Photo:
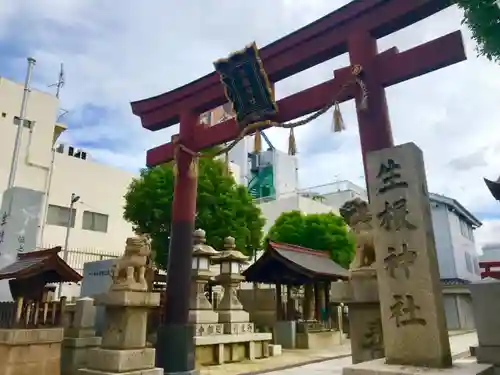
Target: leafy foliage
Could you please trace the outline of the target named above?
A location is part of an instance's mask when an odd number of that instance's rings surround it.
[[[355,244],[354,237],[348,232],[346,224],[342,218],[332,213],[312,214],[305,215],[299,211],[290,211],[280,215],[271,228],[267,237],[273,241],[297,245],[309,248],[315,250],[325,251],[329,252],[331,259],[347,269],[353,258],[355,249]]]
[[[200,158],[199,163],[196,228],[201,228],[206,231],[207,242],[217,250],[222,249],[224,237],[235,236],[237,248],[248,255],[260,247],[264,222],[260,210],[254,203],[246,188],[237,184],[232,176],[228,176],[225,172],[225,166],[222,161],[208,158]],[[133,224],[135,232],[149,234],[152,239],[152,248],[155,254],[155,262],[159,267],[166,268],[168,263],[168,251],[170,232],[174,182],[173,168],[171,163],[160,166],[141,170],[140,177],[132,181],[125,196],[124,218]]]
[[[455,0],[459,7],[463,9],[464,13],[464,17],[463,22],[468,26],[472,33],[472,37],[476,41],[478,45],[477,49],[480,55],[486,56],[489,60],[497,62],[500,61],[500,8],[496,0]]]

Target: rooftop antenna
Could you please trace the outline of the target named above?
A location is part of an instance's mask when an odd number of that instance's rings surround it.
[[[57,83],[48,86],[51,87],[56,87],[56,98],[59,98],[61,88],[64,86],[65,82],[64,66],[62,62],[60,65],[60,70],[58,79]]]

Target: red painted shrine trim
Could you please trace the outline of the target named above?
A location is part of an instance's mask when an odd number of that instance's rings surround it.
[[[392,48],[379,54],[373,63],[373,67],[382,77],[382,84],[387,87],[443,67],[451,65],[466,59],[461,32],[457,31],[411,49],[398,53],[397,48]],[[352,99],[356,94],[350,87],[341,93],[339,92],[349,73],[349,68],[344,68],[336,71],[333,79],[309,88],[282,99],[277,102],[280,112],[274,120],[278,122],[285,122],[305,115],[321,108],[331,100],[331,93],[338,93],[336,99],[339,103]],[[195,134],[194,150],[201,150],[210,146],[235,139],[240,134],[240,129],[234,119],[230,119]],[[174,160],[174,148],[171,142],[154,148],[147,151],[147,166],[153,166]],[[260,130],[270,127],[270,125],[264,125]],[[425,56],[426,60],[422,60],[421,56]],[[250,130],[247,135],[253,134]]]
[[[487,261],[483,262],[479,262],[479,267],[485,270],[481,272],[481,278],[483,279],[489,277],[500,280],[500,270],[490,270],[493,268],[500,268],[500,261]]]
[[[229,145],[221,149],[215,153],[207,154],[202,154],[196,151],[206,147],[196,147],[192,150],[179,142],[179,137],[173,137],[172,141],[169,145],[173,144],[170,149],[173,150],[173,156],[174,160],[178,159],[178,152],[181,150],[193,156],[192,166],[197,163],[197,158],[202,157],[212,158],[227,153],[242,139],[247,135],[251,134],[258,130],[268,128],[273,126],[288,129],[292,129],[306,124],[317,118],[328,111],[330,108],[338,105],[339,99],[352,85],[358,86],[361,92],[360,99],[363,108],[367,108],[368,93],[365,85],[362,79],[363,73],[363,68],[359,65],[350,66],[351,80],[345,80],[338,90],[333,90],[336,94],[321,108],[319,108],[317,112],[310,115],[305,119],[293,122],[285,122],[263,121],[250,124],[241,130],[237,130],[236,137],[231,137],[232,141]],[[154,166],[166,162],[166,160],[152,159],[151,155],[154,155],[154,150],[158,150],[159,148],[147,151],[147,160],[146,162],[148,166]],[[205,143],[211,128],[204,130],[203,138]],[[174,166],[174,175],[177,171],[176,164]],[[194,171],[196,167],[190,167],[190,171]],[[232,119],[233,123],[239,128],[234,119]],[[162,157],[161,152],[158,157]],[[220,124],[216,126],[219,128]]]
[[[444,0],[356,0],[317,21],[269,45],[260,51],[271,82],[276,82],[346,52],[346,40],[354,30],[368,32],[378,38],[392,33],[442,10],[449,6],[451,2]],[[187,110],[206,111],[221,105],[226,101],[216,73],[212,73],[170,92],[132,103],[132,112],[142,118],[149,112],[158,112],[156,122],[143,122],[143,126],[151,130],[157,130],[178,123],[180,113]]]

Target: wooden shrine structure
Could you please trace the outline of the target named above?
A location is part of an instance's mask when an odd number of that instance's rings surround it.
[[[16,261],[0,270],[0,280],[9,280],[9,285],[13,299],[21,298],[34,301],[41,301],[46,299],[44,293],[45,293],[47,284],[70,282],[76,283],[81,281],[83,277],[67,264],[58,254],[63,249],[59,246],[54,248],[18,254]]]
[[[330,303],[330,283],[340,280],[348,280],[349,272],[329,258],[329,253],[293,245],[268,241],[264,254],[242,273],[247,282],[274,284],[276,288],[276,304],[277,320],[295,320],[292,297],[292,288],[304,286],[306,291],[304,307],[301,315],[304,320],[322,320],[321,308],[326,316],[330,315],[329,309]],[[286,287],[287,300],[284,305],[282,300],[283,287]],[[313,291],[313,296],[307,295],[307,290]],[[314,305],[309,299],[314,297]],[[315,307],[311,312],[311,305]]]

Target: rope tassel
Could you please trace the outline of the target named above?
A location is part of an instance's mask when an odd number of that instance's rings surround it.
[[[334,106],[333,117],[333,131],[336,132],[340,132],[344,130],[345,130],[345,125],[340,111],[340,107],[338,102],[336,102]]]
[[[296,141],[294,133],[294,127],[290,128],[289,140],[288,149],[288,154],[291,155],[296,155],[297,152],[297,148]]]
[[[262,139],[260,130],[257,129],[256,133],[255,131],[254,142],[254,152],[260,152],[262,149]]]
[[[188,176],[191,178],[196,178],[198,175],[198,157],[194,155],[190,163],[188,171]]]

